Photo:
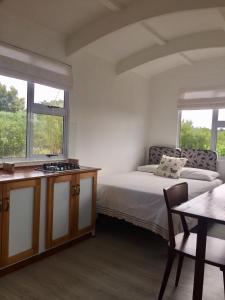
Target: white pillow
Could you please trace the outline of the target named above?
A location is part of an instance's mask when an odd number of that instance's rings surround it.
[[[220,175],[218,172],[217,172],[209,170],[194,168],[192,168],[184,167],[181,172],[180,177],[183,178],[194,179],[206,181],[211,181],[221,176]]]
[[[153,164],[151,165],[147,165],[139,166],[137,167],[137,171],[146,172],[153,173],[155,171],[158,166],[157,164]]]
[[[154,172],[154,174],[159,176],[173,178],[178,179],[180,176],[181,171],[184,165],[186,164],[187,160],[186,158],[168,157],[170,156],[163,155],[159,165]]]

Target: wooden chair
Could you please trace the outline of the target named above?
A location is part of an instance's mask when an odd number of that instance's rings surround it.
[[[165,271],[158,298],[160,300],[163,298],[164,292],[166,287],[173,263],[175,257],[178,253],[178,263],[175,284],[176,288],[178,285],[180,276],[182,268],[183,262],[185,256],[195,259],[197,234],[189,232],[187,224],[184,216],[180,215],[181,220],[183,229],[183,233],[180,233],[176,235],[174,233],[174,229],[171,208],[180,204],[188,200],[188,185],[185,181],[184,183],[177,184],[167,189],[163,189],[166,204],[168,213],[168,224],[169,234],[168,253],[168,257]],[[217,238],[207,236],[206,254],[205,259],[205,263],[219,267],[223,273],[224,292],[225,290],[225,241]]]

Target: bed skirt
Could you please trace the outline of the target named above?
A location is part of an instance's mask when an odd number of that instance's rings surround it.
[[[138,226],[151,231],[159,235],[165,239],[166,240],[168,240],[169,235],[167,230],[164,228],[154,223],[147,221],[142,220],[130,215],[120,212],[116,210],[105,207],[98,205],[97,206],[97,213],[98,213],[112,217],[122,220],[124,220],[136,226]]]

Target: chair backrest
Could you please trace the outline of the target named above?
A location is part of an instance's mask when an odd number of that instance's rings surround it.
[[[173,222],[172,214],[171,209],[175,206],[179,205],[184,202],[188,201],[188,183],[184,182],[175,185],[167,189],[163,189],[165,201],[166,203],[168,215],[168,222],[169,236],[170,246],[174,248],[175,246],[175,238]],[[189,236],[189,232],[187,224],[184,216],[180,215],[181,220],[185,236]]]

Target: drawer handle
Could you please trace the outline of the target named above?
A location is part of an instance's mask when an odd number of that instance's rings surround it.
[[[77,184],[76,191],[76,195],[79,196],[80,194],[80,186],[81,185]]]
[[[76,196],[76,186],[72,186],[71,188],[71,192],[72,196]]]
[[[80,194],[80,186],[78,183],[76,186],[72,186],[72,191],[71,192],[72,196],[79,196]]]
[[[3,207],[2,211],[8,211],[9,209],[9,199],[10,198],[6,197],[3,202],[2,209]]]

